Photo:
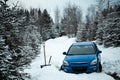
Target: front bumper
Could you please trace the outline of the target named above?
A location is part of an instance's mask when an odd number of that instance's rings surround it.
[[[97,72],[98,69],[97,64],[96,65],[92,65],[88,66],[89,65],[76,66],[71,66],[73,65],[69,66],[66,66],[62,65],[62,68],[65,72],[70,73],[86,73]]]

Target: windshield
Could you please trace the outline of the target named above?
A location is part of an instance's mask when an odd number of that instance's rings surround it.
[[[68,52],[68,55],[72,55],[77,54],[78,55],[82,55],[95,54],[95,51],[92,45],[78,46],[80,45],[74,45],[73,47],[72,45]]]

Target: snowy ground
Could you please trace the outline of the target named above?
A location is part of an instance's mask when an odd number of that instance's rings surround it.
[[[41,67],[39,66],[44,64],[43,53],[43,48],[42,46],[41,53],[35,60],[32,60],[34,61],[30,64],[32,65],[24,71],[31,74],[31,80],[99,80],[97,79],[102,80],[115,80],[112,77],[104,73],[106,72],[110,72],[112,73],[117,72],[119,75],[120,76],[120,47],[116,48],[105,48],[102,46],[98,46],[101,51],[102,49],[102,54],[101,54],[103,70],[101,73],[96,73],[96,72],[88,74],[84,73],[80,74],[74,74],[66,73],[62,71],[59,71],[59,69],[61,65],[64,58],[64,55],[61,54],[65,51],[67,51],[71,44],[75,42],[75,38],[70,38],[70,39],[65,36],[63,37],[58,38],[54,39],[51,39],[47,41],[46,40],[45,46],[46,44],[46,51],[47,61],[48,63],[48,59],[51,55],[52,56],[51,65],[52,66],[43,67],[45,68],[39,68]]]

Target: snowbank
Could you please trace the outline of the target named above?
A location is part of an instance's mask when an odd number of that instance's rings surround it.
[[[59,71],[59,69],[61,65],[64,58],[64,55],[62,55],[63,52],[68,50],[68,49],[72,43],[75,43],[75,38],[69,38],[65,36],[62,37],[54,39],[51,39],[45,42],[45,47],[46,51],[47,61],[48,63],[48,59],[51,55],[52,56],[51,65],[52,66],[46,66],[48,67],[39,68],[41,67],[39,66],[44,64],[43,53],[43,47],[41,50],[41,54],[34,60],[33,61],[31,64],[31,66],[27,69],[25,69],[25,72],[27,72],[31,74],[31,79],[29,80],[99,80],[97,79],[102,80],[115,80],[112,77],[104,73],[107,72],[112,72],[116,71],[118,73],[120,72],[120,68],[119,70],[120,65],[120,57],[119,59],[120,51],[119,52],[120,48],[120,47],[116,48],[105,48],[101,46],[98,46],[103,53],[101,55],[103,68],[103,72],[101,73],[94,73],[96,72],[89,74],[84,73],[80,74],[74,74],[66,73],[62,71]],[[119,62],[115,62],[115,61],[119,61]]]

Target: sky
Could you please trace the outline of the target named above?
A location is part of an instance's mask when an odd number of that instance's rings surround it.
[[[46,9],[47,9],[53,19],[54,17],[54,13],[57,6],[61,11],[61,15],[63,10],[63,9],[66,5],[66,4],[70,2],[71,4],[75,4],[81,7],[83,14],[83,16],[85,16],[87,12],[87,8],[92,4],[95,4],[95,0],[18,0],[20,5],[23,7],[28,9],[33,8],[40,8],[41,10]],[[10,3],[16,3],[17,0],[9,0]]]

